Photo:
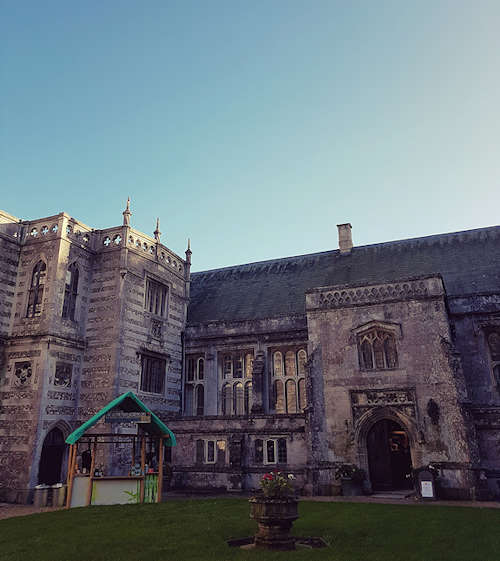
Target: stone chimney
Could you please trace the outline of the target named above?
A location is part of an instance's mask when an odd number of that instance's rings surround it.
[[[351,231],[352,227],[350,223],[343,224],[337,224],[338,232],[339,248],[341,254],[349,254],[351,251],[353,246],[352,237],[352,233]]]

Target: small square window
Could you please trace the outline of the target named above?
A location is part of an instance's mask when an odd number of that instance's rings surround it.
[[[285,438],[281,438],[277,439],[268,439],[264,440],[258,439],[255,442],[255,462],[267,464],[287,463],[287,443]]]
[[[208,439],[206,440],[200,439],[196,441],[196,463],[213,464],[217,463],[221,464],[225,463],[226,440],[218,440]]]

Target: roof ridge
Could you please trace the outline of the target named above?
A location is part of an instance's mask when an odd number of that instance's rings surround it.
[[[384,242],[380,242],[353,247],[353,251],[356,251],[385,246],[421,243],[426,243],[456,236],[465,236],[473,238],[478,234],[483,232],[490,233],[497,230],[500,232],[500,225],[479,228],[424,236],[410,238],[406,238]],[[339,253],[339,249],[324,251],[277,258],[233,265],[191,273],[191,277],[202,276],[202,275],[241,270],[257,266],[261,266],[275,264],[309,258],[315,258],[323,255]]]

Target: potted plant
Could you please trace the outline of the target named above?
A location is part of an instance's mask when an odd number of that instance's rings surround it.
[[[281,472],[272,472],[264,474],[260,481],[261,493],[250,499],[250,517],[258,522],[258,531],[254,539],[255,547],[277,550],[290,550],[295,549],[295,540],[289,534],[294,521],[298,518],[298,502],[294,492],[293,483],[295,478],[292,473],[287,475]]]
[[[365,471],[352,464],[342,464],[335,470],[335,479],[336,479],[341,481],[342,493],[343,496],[357,496],[363,494],[363,483],[366,476]]]

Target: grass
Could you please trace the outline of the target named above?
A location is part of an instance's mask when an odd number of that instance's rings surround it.
[[[229,498],[204,500],[174,500],[158,505],[133,505],[81,508],[8,519],[0,521],[0,561],[218,561],[241,560],[264,561],[268,560],[391,561],[500,561],[500,509],[432,506],[415,506],[376,504],[301,502],[299,506],[300,519],[294,524],[294,534],[304,536],[322,536],[329,544],[328,548],[290,552],[245,551],[227,546],[225,539],[253,535],[256,525],[250,518],[247,500]]]

